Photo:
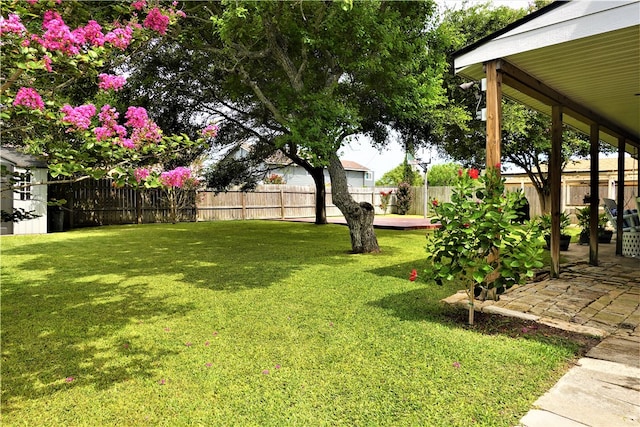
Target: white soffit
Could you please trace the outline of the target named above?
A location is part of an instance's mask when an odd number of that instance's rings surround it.
[[[462,55],[455,59],[455,68],[456,72],[470,65],[550,46],[625,28],[636,26],[640,23],[640,4],[637,0],[617,1],[579,1],[575,0],[569,2],[517,27]]]
[[[484,77],[483,62],[503,58],[556,91],[624,129],[640,140],[640,96],[636,95],[640,93],[640,1],[573,1],[559,6],[496,37],[460,53],[453,61],[457,72],[468,79],[477,80]],[[532,108],[547,113],[551,107],[503,84],[503,94]],[[590,126],[566,115],[564,122],[588,134]],[[617,138],[601,132],[601,139],[613,145],[617,145]]]

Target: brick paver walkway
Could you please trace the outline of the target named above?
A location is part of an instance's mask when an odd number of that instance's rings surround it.
[[[521,286],[515,286],[502,295],[499,301],[477,302],[477,310],[486,312],[518,317],[522,317],[565,329],[605,336],[613,333],[640,336],[640,259],[619,257],[614,255],[615,245],[608,245],[600,250],[598,266],[592,266],[584,259],[588,257],[588,249],[583,246],[573,245],[571,254],[564,254],[571,262],[562,264],[560,277],[556,279],[546,279]],[[446,303],[466,305],[467,299],[465,292],[460,292],[444,300]]]

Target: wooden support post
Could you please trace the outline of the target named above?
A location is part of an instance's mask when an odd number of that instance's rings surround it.
[[[502,90],[502,75],[498,71],[498,60],[485,63],[485,70],[487,83],[486,92],[486,167],[494,167],[501,162],[501,126],[502,112],[501,108]]]
[[[551,216],[552,221],[550,247],[551,255],[551,278],[558,278],[560,271],[559,264],[560,226],[561,185],[561,171],[562,157],[561,153],[562,139],[562,106],[558,105],[552,105],[552,145],[549,171],[550,177]]]
[[[625,185],[624,181],[625,173],[625,144],[626,142],[624,138],[618,138],[618,169],[617,196],[616,194],[617,202],[616,246],[615,255],[622,255],[623,226],[624,198],[624,189]]]
[[[590,196],[591,194],[590,209],[589,234],[590,238],[589,263],[594,266],[598,266],[598,221],[599,213],[598,209],[599,199],[599,124],[593,123],[590,128]]]

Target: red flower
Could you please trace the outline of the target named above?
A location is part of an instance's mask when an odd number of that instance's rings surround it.
[[[469,228],[470,227],[470,223],[466,223],[462,225],[466,228]]]
[[[436,207],[439,206],[439,203],[437,199],[435,199],[431,201],[432,205],[432,206]]]
[[[501,163],[500,162],[496,164],[495,167],[496,169],[500,170],[501,166]]]
[[[473,179],[478,179],[479,175],[479,170],[477,169],[469,169],[468,172],[469,177]]]
[[[411,272],[409,279],[412,282],[416,280],[418,276],[417,270],[415,269],[414,268]]]
[[[463,171],[464,170],[460,169],[458,171],[458,176],[461,177],[462,177],[463,173]]]

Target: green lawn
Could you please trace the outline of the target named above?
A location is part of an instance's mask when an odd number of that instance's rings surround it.
[[[148,225],[95,228],[48,235],[2,237],[1,244],[2,425],[48,426],[69,425],[209,425],[270,426],[296,425],[395,426],[512,426],[561,375],[578,350],[573,343],[525,333],[522,337],[487,335],[464,327],[439,300],[457,290],[423,283],[424,232],[377,231],[383,254],[351,255],[347,227],[335,225],[319,227],[311,224],[255,221]],[[413,267],[422,274],[418,282],[407,280]]]

